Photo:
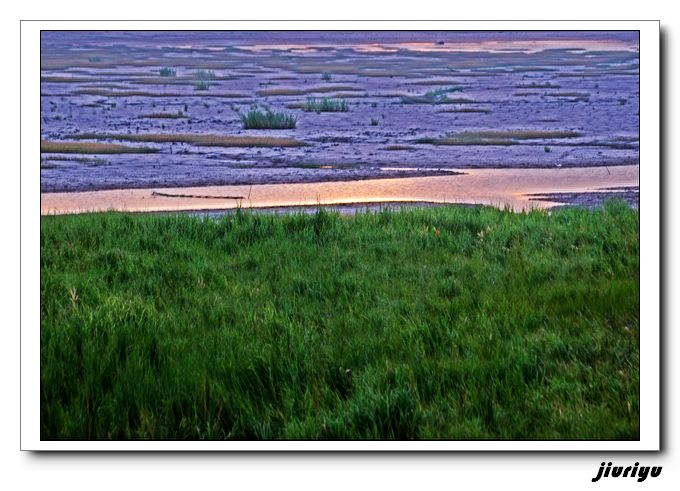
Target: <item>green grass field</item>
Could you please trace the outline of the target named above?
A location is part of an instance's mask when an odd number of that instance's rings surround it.
[[[611,203],[597,212],[577,209],[520,214],[488,208],[433,208],[358,214],[347,218],[330,212],[279,216],[239,212],[216,220],[185,216],[117,213],[41,217],[41,439],[639,439],[639,213],[620,203]]]

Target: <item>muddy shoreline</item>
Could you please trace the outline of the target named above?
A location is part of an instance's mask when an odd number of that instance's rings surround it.
[[[328,176],[324,176],[318,173],[303,175],[297,174],[274,176],[231,178],[214,178],[198,176],[188,176],[184,178],[144,179],[137,176],[133,179],[127,178],[120,180],[102,180],[90,183],[74,182],[58,184],[41,184],[41,193],[68,193],[128,189],[145,189],[150,187],[169,188],[183,188],[225,186],[250,186],[272,184],[294,184],[359,181],[377,179],[396,179],[403,178],[454,175],[463,173],[445,169],[432,169],[406,170],[402,171],[396,170],[383,171],[379,169],[367,168],[344,173],[338,173]]]
[[[533,201],[541,201],[558,202],[563,204],[556,207],[575,207],[595,208],[603,205],[605,201],[614,199],[624,201],[630,206],[635,209],[639,209],[639,187],[635,186],[628,186],[619,188],[605,189],[576,193],[540,193],[531,195],[529,199]]]
[[[583,168],[598,167],[607,168],[621,166],[637,165],[633,160],[622,160],[615,162],[583,162],[556,166],[555,164],[498,165],[470,164],[453,168],[442,166],[435,168],[415,168],[404,165],[402,170],[393,164],[387,164],[383,167],[359,167],[347,170],[335,170],[324,175],[323,170],[316,169],[304,173],[295,168],[277,167],[283,171],[277,173],[269,172],[259,176],[255,173],[225,176],[201,175],[201,167],[192,169],[192,176],[145,176],[138,173],[133,176],[101,175],[97,180],[92,182],[69,179],[62,181],[41,181],[41,193],[85,192],[122,189],[143,189],[151,187],[174,188],[224,186],[234,185],[245,186],[271,184],[293,184],[358,181],[377,179],[394,179],[454,175],[464,173],[466,169],[528,169]]]

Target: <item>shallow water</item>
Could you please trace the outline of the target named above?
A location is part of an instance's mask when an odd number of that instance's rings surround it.
[[[231,209],[239,207],[256,208],[353,203],[400,202],[473,203],[512,208],[517,211],[539,208],[549,208],[562,203],[532,200],[532,194],[583,192],[628,186],[639,186],[639,166],[619,166],[610,168],[602,167],[540,169],[469,169],[458,175],[391,179],[376,179],[356,181],[285,184],[271,184],[248,186],[219,186],[118,190],[66,193],[45,193],[41,195],[41,214],[58,214],[113,210],[122,211],[167,211]],[[174,198],[166,195],[182,195]],[[231,199],[227,197],[241,197],[241,199]]]

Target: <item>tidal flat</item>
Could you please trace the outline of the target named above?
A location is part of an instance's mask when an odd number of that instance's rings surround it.
[[[608,167],[639,165],[639,45],[632,33],[539,33],[532,38],[528,33],[403,32],[305,33],[191,32],[129,33],[42,32],[41,71],[41,138],[44,142],[41,166],[42,193],[102,190],[303,183],[446,175],[453,169],[500,168],[518,169]],[[75,153],[63,154],[61,148],[88,148],[87,144],[130,146],[141,150],[105,154],[102,165],[84,166]],[[251,128],[243,121],[259,121]]]

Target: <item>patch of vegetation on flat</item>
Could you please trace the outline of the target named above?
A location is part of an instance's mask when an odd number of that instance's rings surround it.
[[[212,81],[213,81],[218,77],[213,70],[205,70],[201,69],[193,73],[194,83],[194,89],[204,91],[208,91]]]
[[[281,111],[275,111],[268,109],[264,110],[255,108],[251,110],[247,113],[239,115],[244,129],[295,129],[297,122],[297,116]]]
[[[477,108],[464,107],[460,108],[449,108],[436,111],[442,113],[479,113],[488,114],[492,112],[492,109],[481,108]]]
[[[460,85],[461,82],[457,80],[443,79],[434,78],[432,79],[426,79],[408,82],[404,85],[416,85],[423,86],[434,85],[438,86],[455,85]]]
[[[306,146],[304,142],[290,138],[266,137],[244,136],[213,135],[209,134],[177,134],[152,133],[138,134],[110,134],[84,133],[69,136],[70,138],[79,139],[95,139],[100,140],[104,139],[139,142],[170,143],[187,143],[198,146],[235,147],[291,147]]]
[[[539,67],[516,67],[508,70],[513,73],[528,73],[541,72],[539,73],[548,72],[555,72],[559,71],[555,68]]]
[[[153,153],[158,151],[157,149],[145,147],[133,147],[117,144],[96,142],[64,141],[53,141],[41,140],[40,147],[41,153],[65,153],[88,154],[111,154],[134,153]]]
[[[143,78],[133,78],[127,81],[136,85],[194,85],[199,81],[192,77],[176,77],[172,78],[154,77],[145,77]],[[235,80],[241,77],[229,76],[227,77],[217,77],[212,81],[222,81]]]
[[[350,109],[347,103],[344,99],[336,98],[307,98],[302,107],[303,111],[308,112],[314,112],[318,113],[325,112],[346,112]]]
[[[41,76],[40,81],[47,83],[76,83],[99,82],[101,79],[94,77],[70,76]]]
[[[502,130],[498,131],[472,131],[453,134],[444,137],[436,138],[419,138],[413,143],[423,144],[446,145],[513,145],[517,144],[522,140],[534,140],[574,138],[582,136],[582,133],[574,131],[527,130]]]
[[[440,102],[442,104],[473,104],[480,103],[480,101],[474,100],[467,98],[447,98]]]
[[[365,98],[369,95],[365,92],[360,93],[358,92],[339,92],[337,93],[333,93],[328,95],[329,98],[334,99],[339,99],[360,98]]]
[[[619,202],[594,211],[576,209],[520,214],[480,207],[455,207],[361,213],[348,218],[321,210],[312,215],[260,215],[241,210],[216,220],[182,215],[91,214],[41,217],[40,427],[42,440],[67,439],[473,439],[635,440],[639,438],[639,214]]]
[[[209,90],[210,84],[208,81],[204,80],[196,80],[194,84],[194,89],[197,90],[205,91]]]
[[[99,90],[103,89],[122,90],[128,90],[130,86],[116,83],[103,83],[99,82],[94,84],[88,85],[83,85],[83,90]]]
[[[74,162],[84,164],[90,166],[98,166],[103,165],[107,163],[107,161],[103,159],[95,157],[87,157],[61,156],[55,155],[42,159],[41,160],[41,168],[56,168],[58,165],[54,162]]]
[[[159,75],[162,77],[176,77],[176,71],[174,68],[166,67],[162,67],[159,71]]]
[[[316,93],[323,93],[343,91],[351,92],[354,91],[361,91],[364,90],[353,86],[335,85],[326,85],[328,86],[323,86],[307,88],[273,88],[260,90],[255,93],[259,96],[294,96],[311,94]]]
[[[90,89],[79,89],[74,91],[74,95],[93,95],[105,97],[184,97],[192,97],[192,93],[174,92],[154,92],[138,90],[113,90],[89,88]],[[232,93],[212,93],[201,95],[201,97],[207,96],[212,97],[235,98],[241,98],[248,97],[244,94]],[[194,84],[195,88],[201,81],[197,81]],[[49,94],[41,94],[46,96]]]
[[[176,112],[164,112],[145,114],[140,116],[140,118],[155,119],[180,119],[189,117],[182,111],[178,111]]]
[[[415,150],[418,148],[413,146],[407,145],[394,144],[392,145],[388,145],[382,148],[383,150],[390,151],[400,151]]]
[[[217,78],[217,77],[216,73],[212,70],[207,70],[202,69],[195,71],[193,74],[194,79],[199,80],[213,80]]]
[[[330,94],[329,97],[322,99],[337,100],[343,100],[351,98],[363,98],[368,96],[364,93],[361,94],[357,93],[336,93],[334,94]],[[310,106],[307,106],[307,101],[299,101],[295,102],[292,102],[285,105],[287,109],[304,109]]]
[[[543,83],[537,82],[518,84],[513,87],[516,89],[558,89],[562,87],[560,85],[548,82]]]

